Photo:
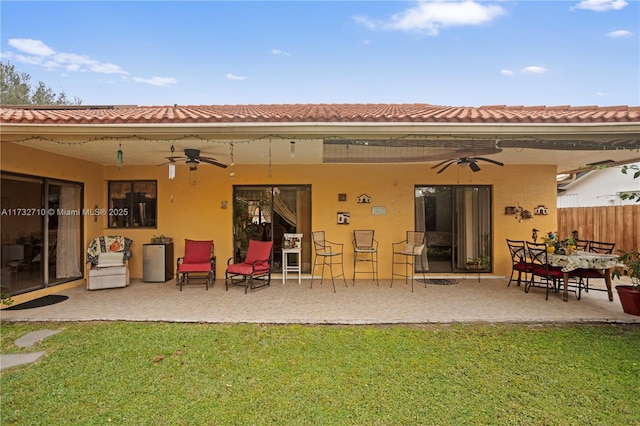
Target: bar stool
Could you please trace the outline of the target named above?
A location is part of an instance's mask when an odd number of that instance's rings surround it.
[[[354,237],[353,241],[354,251],[354,261],[352,285],[355,285],[355,281],[356,273],[371,273],[373,278],[379,286],[378,275],[378,243],[374,238],[374,230],[354,230]],[[360,262],[371,262],[371,272],[365,271],[356,272],[356,264]]]
[[[301,254],[302,247],[301,246],[302,234],[284,233],[284,242],[282,250],[282,280],[284,284],[288,277],[288,272],[296,272],[298,275],[298,284],[301,284],[301,267],[302,263]],[[296,255],[296,262],[290,264],[288,258],[290,254]]]

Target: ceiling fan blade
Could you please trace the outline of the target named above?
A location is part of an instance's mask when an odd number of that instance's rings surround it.
[[[480,167],[477,165],[476,161],[472,160],[468,162],[470,168],[473,172],[477,172],[480,171]]]
[[[450,162],[440,169],[437,173],[438,174],[442,173],[445,170],[450,166],[458,161],[456,160],[451,160]]]
[[[450,161],[454,161],[455,160],[447,159],[431,167],[431,169],[435,169]]]
[[[171,157],[164,157],[171,162],[176,162],[174,161],[179,160],[186,159],[186,157],[184,157],[180,156],[180,157],[173,156]]]
[[[220,163],[211,158],[205,157],[200,157],[199,160],[201,162],[210,164],[223,168],[227,168],[227,165]]]
[[[504,166],[505,165],[501,162],[487,158],[481,157],[473,157],[475,161],[476,160],[480,160],[495,164],[500,166]]]

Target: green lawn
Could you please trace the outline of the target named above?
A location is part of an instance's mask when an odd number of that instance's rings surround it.
[[[45,350],[48,354],[37,363],[1,371],[1,425],[92,425],[115,424],[140,425],[235,425],[240,424],[349,425],[474,425],[640,425],[640,327],[617,325],[483,325],[363,326],[241,325],[94,322],[90,323],[2,323],[2,353],[21,352],[12,342],[33,329],[63,329],[29,350]]]

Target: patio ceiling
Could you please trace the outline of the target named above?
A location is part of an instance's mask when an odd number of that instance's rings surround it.
[[[11,142],[104,165],[115,165],[117,149],[122,148],[126,165],[157,165],[165,162],[173,145],[177,156],[186,148],[200,149],[201,155],[212,157],[223,163],[230,163],[232,153],[235,164],[401,163],[426,163],[430,165],[451,158],[479,155],[508,164],[540,164],[557,165],[559,173],[587,169],[589,164],[607,161],[620,164],[640,161],[640,107],[491,107],[469,108],[438,107],[426,104],[411,105],[295,105],[180,107],[68,107],[64,108],[4,107],[0,109],[2,143]],[[291,157],[291,145],[295,145],[295,158]]]

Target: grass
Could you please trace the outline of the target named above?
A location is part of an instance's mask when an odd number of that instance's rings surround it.
[[[6,370],[1,373],[1,425],[87,425],[108,424],[145,425],[237,425],[241,424],[346,425],[462,425],[541,425],[640,425],[640,327],[619,325],[477,325],[379,326],[233,325],[155,323],[93,322],[85,323],[2,323],[1,353],[22,352],[12,342],[28,332],[40,329],[63,329],[60,333],[44,340],[29,351],[45,350],[48,354],[36,363]]]

